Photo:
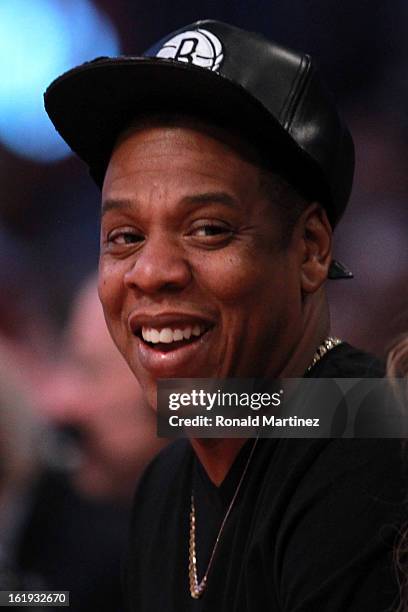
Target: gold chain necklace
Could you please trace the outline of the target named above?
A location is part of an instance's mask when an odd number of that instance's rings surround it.
[[[232,498],[223,519],[215,541],[207,567],[203,577],[200,582],[198,579],[197,568],[196,545],[196,522],[194,498],[194,492],[191,496],[190,523],[189,540],[189,583],[191,598],[196,599],[201,597],[207,585],[207,580],[223,530],[231,512],[250,464],[259,438],[257,437],[254,442],[243,471]],[[306,372],[309,372],[326,353],[342,342],[339,338],[333,337],[328,337],[317,349]]]
[[[327,337],[324,341],[317,349],[313,357],[311,362],[306,371],[309,372],[320,360],[324,355],[336,346],[342,343],[342,340],[336,337]]]

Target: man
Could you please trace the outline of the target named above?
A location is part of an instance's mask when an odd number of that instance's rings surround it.
[[[67,325],[60,358],[52,374],[43,386],[39,406],[45,417],[59,430],[68,431],[76,437],[72,448],[77,450],[77,461],[72,473],[74,487],[85,497],[98,498],[127,508],[133,496],[135,483],[145,466],[162,445],[155,435],[156,424],[152,413],[147,407],[139,385],[115,347],[107,331],[100,302],[98,298],[96,277],[92,275],[84,282],[75,298],[71,315]]]
[[[382,375],[374,359],[329,336],[329,320],[324,288],[325,278],[351,276],[331,255],[331,231],[343,212],[350,193],[354,162],[352,141],[308,56],[300,55],[226,24],[209,21],[194,23],[164,38],[141,58],[100,59],[64,74],[46,92],[46,109],[60,133],[89,166],[92,176],[103,189],[99,291],[111,335],[145,390],[154,407],[158,377],[356,377]],[[184,610],[229,611],[257,610],[306,611],[385,610],[398,594],[391,569],[389,529],[394,526],[402,493],[398,443],[378,441],[194,439],[172,445],[145,471],[136,496],[126,580],[129,611]]]

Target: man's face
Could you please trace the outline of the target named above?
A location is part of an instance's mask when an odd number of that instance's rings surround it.
[[[183,127],[148,126],[130,130],[121,138],[112,155],[104,182],[99,290],[110,332],[146,392],[151,404],[155,405],[156,383],[158,378],[185,377],[246,377],[278,374],[301,333],[301,304],[299,250],[293,241],[285,251],[281,247],[281,228],[275,204],[268,200],[263,188],[260,169],[246,158],[235,144],[211,129],[193,129],[187,124]]]

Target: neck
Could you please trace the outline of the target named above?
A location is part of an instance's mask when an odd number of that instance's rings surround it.
[[[329,334],[330,329],[329,322],[329,314],[326,296],[324,290],[320,289],[316,293],[306,297],[303,304],[303,326],[301,338],[297,341],[289,355],[282,362],[281,366],[271,374],[274,378],[302,377],[310,364],[317,348]],[[240,450],[245,443],[246,439],[229,438],[225,439],[197,439],[191,439],[192,447],[211,480],[217,487],[223,482]]]
[[[311,363],[316,350],[324,341],[329,336],[330,330],[329,313],[326,295],[323,288],[314,294],[307,296],[304,301],[303,308],[303,326],[301,336],[295,344],[281,365],[278,372],[271,373],[276,378],[299,378],[303,376]]]

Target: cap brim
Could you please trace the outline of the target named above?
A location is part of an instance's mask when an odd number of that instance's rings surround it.
[[[89,165],[91,174],[98,185],[102,185],[104,175],[115,141],[122,130],[137,116],[151,112],[176,112],[205,117],[227,127],[234,126],[259,146],[268,148],[271,162],[285,169],[285,175],[295,183],[302,184],[307,192],[307,185],[315,189],[320,185],[321,193],[312,194],[322,199],[327,196],[324,186],[325,182],[318,166],[293,140],[269,111],[240,85],[214,72],[185,63],[155,58],[120,57],[116,58],[102,58],[85,64],[62,75],[51,84],[45,93],[45,107],[58,132],[78,156]]]

